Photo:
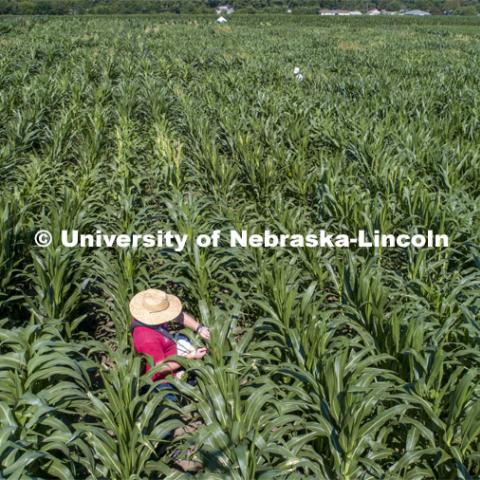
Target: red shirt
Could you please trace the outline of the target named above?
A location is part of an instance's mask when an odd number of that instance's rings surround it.
[[[159,332],[147,327],[138,326],[134,328],[132,336],[134,348],[137,353],[148,355],[152,358],[155,365],[170,356],[177,354],[176,342],[166,337]],[[152,376],[153,381],[166,377],[169,373],[169,371],[162,373],[157,373]],[[147,363],[146,368],[146,372],[151,368]]]

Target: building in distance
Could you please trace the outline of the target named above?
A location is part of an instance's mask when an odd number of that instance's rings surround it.
[[[421,10],[415,9],[413,10],[409,10],[404,12],[404,15],[409,16],[429,16],[431,15],[429,12]]]
[[[225,14],[229,15],[234,13],[234,7],[230,5],[221,5],[216,8],[216,11],[217,15]]]
[[[318,11],[321,16],[358,16],[362,15],[362,12],[355,10],[354,11],[337,9],[332,10],[328,9],[322,9]]]

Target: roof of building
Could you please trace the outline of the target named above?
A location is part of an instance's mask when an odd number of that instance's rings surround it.
[[[415,10],[410,10],[405,12],[404,15],[421,16],[427,16],[431,15],[429,12],[417,9],[413,9]]]
[[[332,10],[328,9],[320,9],[319,12],[320,16],[321,15],[335,16],[333,15],[342,16],[359,15],[363,14],[360,11],[356,10],[351,11],[351,10],[336,9]]]

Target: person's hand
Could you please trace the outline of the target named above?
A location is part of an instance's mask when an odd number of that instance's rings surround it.
[[[204,326],[202,326],[198,329],[198,333],[203,340],[209,341],[210,339],[210,332],[208,328]]]
[[[208,351],[208,349],[204,347],[200,348],[199,348],[192,352],[188,354],[186,358],[191,359],[200,359],[204,357]]]

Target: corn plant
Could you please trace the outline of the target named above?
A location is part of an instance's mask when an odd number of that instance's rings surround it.
[[[210,15],[0,18],[0,476],[7,478],[186,478],[181,461],[196,462],[198,478],[267,479],[472,479],[479,476],[480,248],[478,89],[480,43],[476,18],[326,18],[315,15],[235,15],[226,26],[214,26]],[[211,331],[210,351],[201,363],[176,358],[197,385],[169,377],[178,402],[169,402],[142,371],[145,359],[135,358],[131,343],[129,300],[147,286],[178,294],[187,310]],[[228,237],[231,229],[252,233],[303,234],[325,232],[356,236],[359,231],[414,235],[428,231],[450,236],[445,248],[296,248],[229,248]],[[189,236],[185,249],[63,247],[60,232],[65,229],[87,234],[154,234],[169,231]],[[219,230],[222,238],[217,248],[197,246],[195,236]],[[40,229],[50,230],[53,240],[49,247],[34,246],[34,235]],[[299,83],[291,72],[299,66],[305,79]],[[197,347],[204,341],[184,329]]]

